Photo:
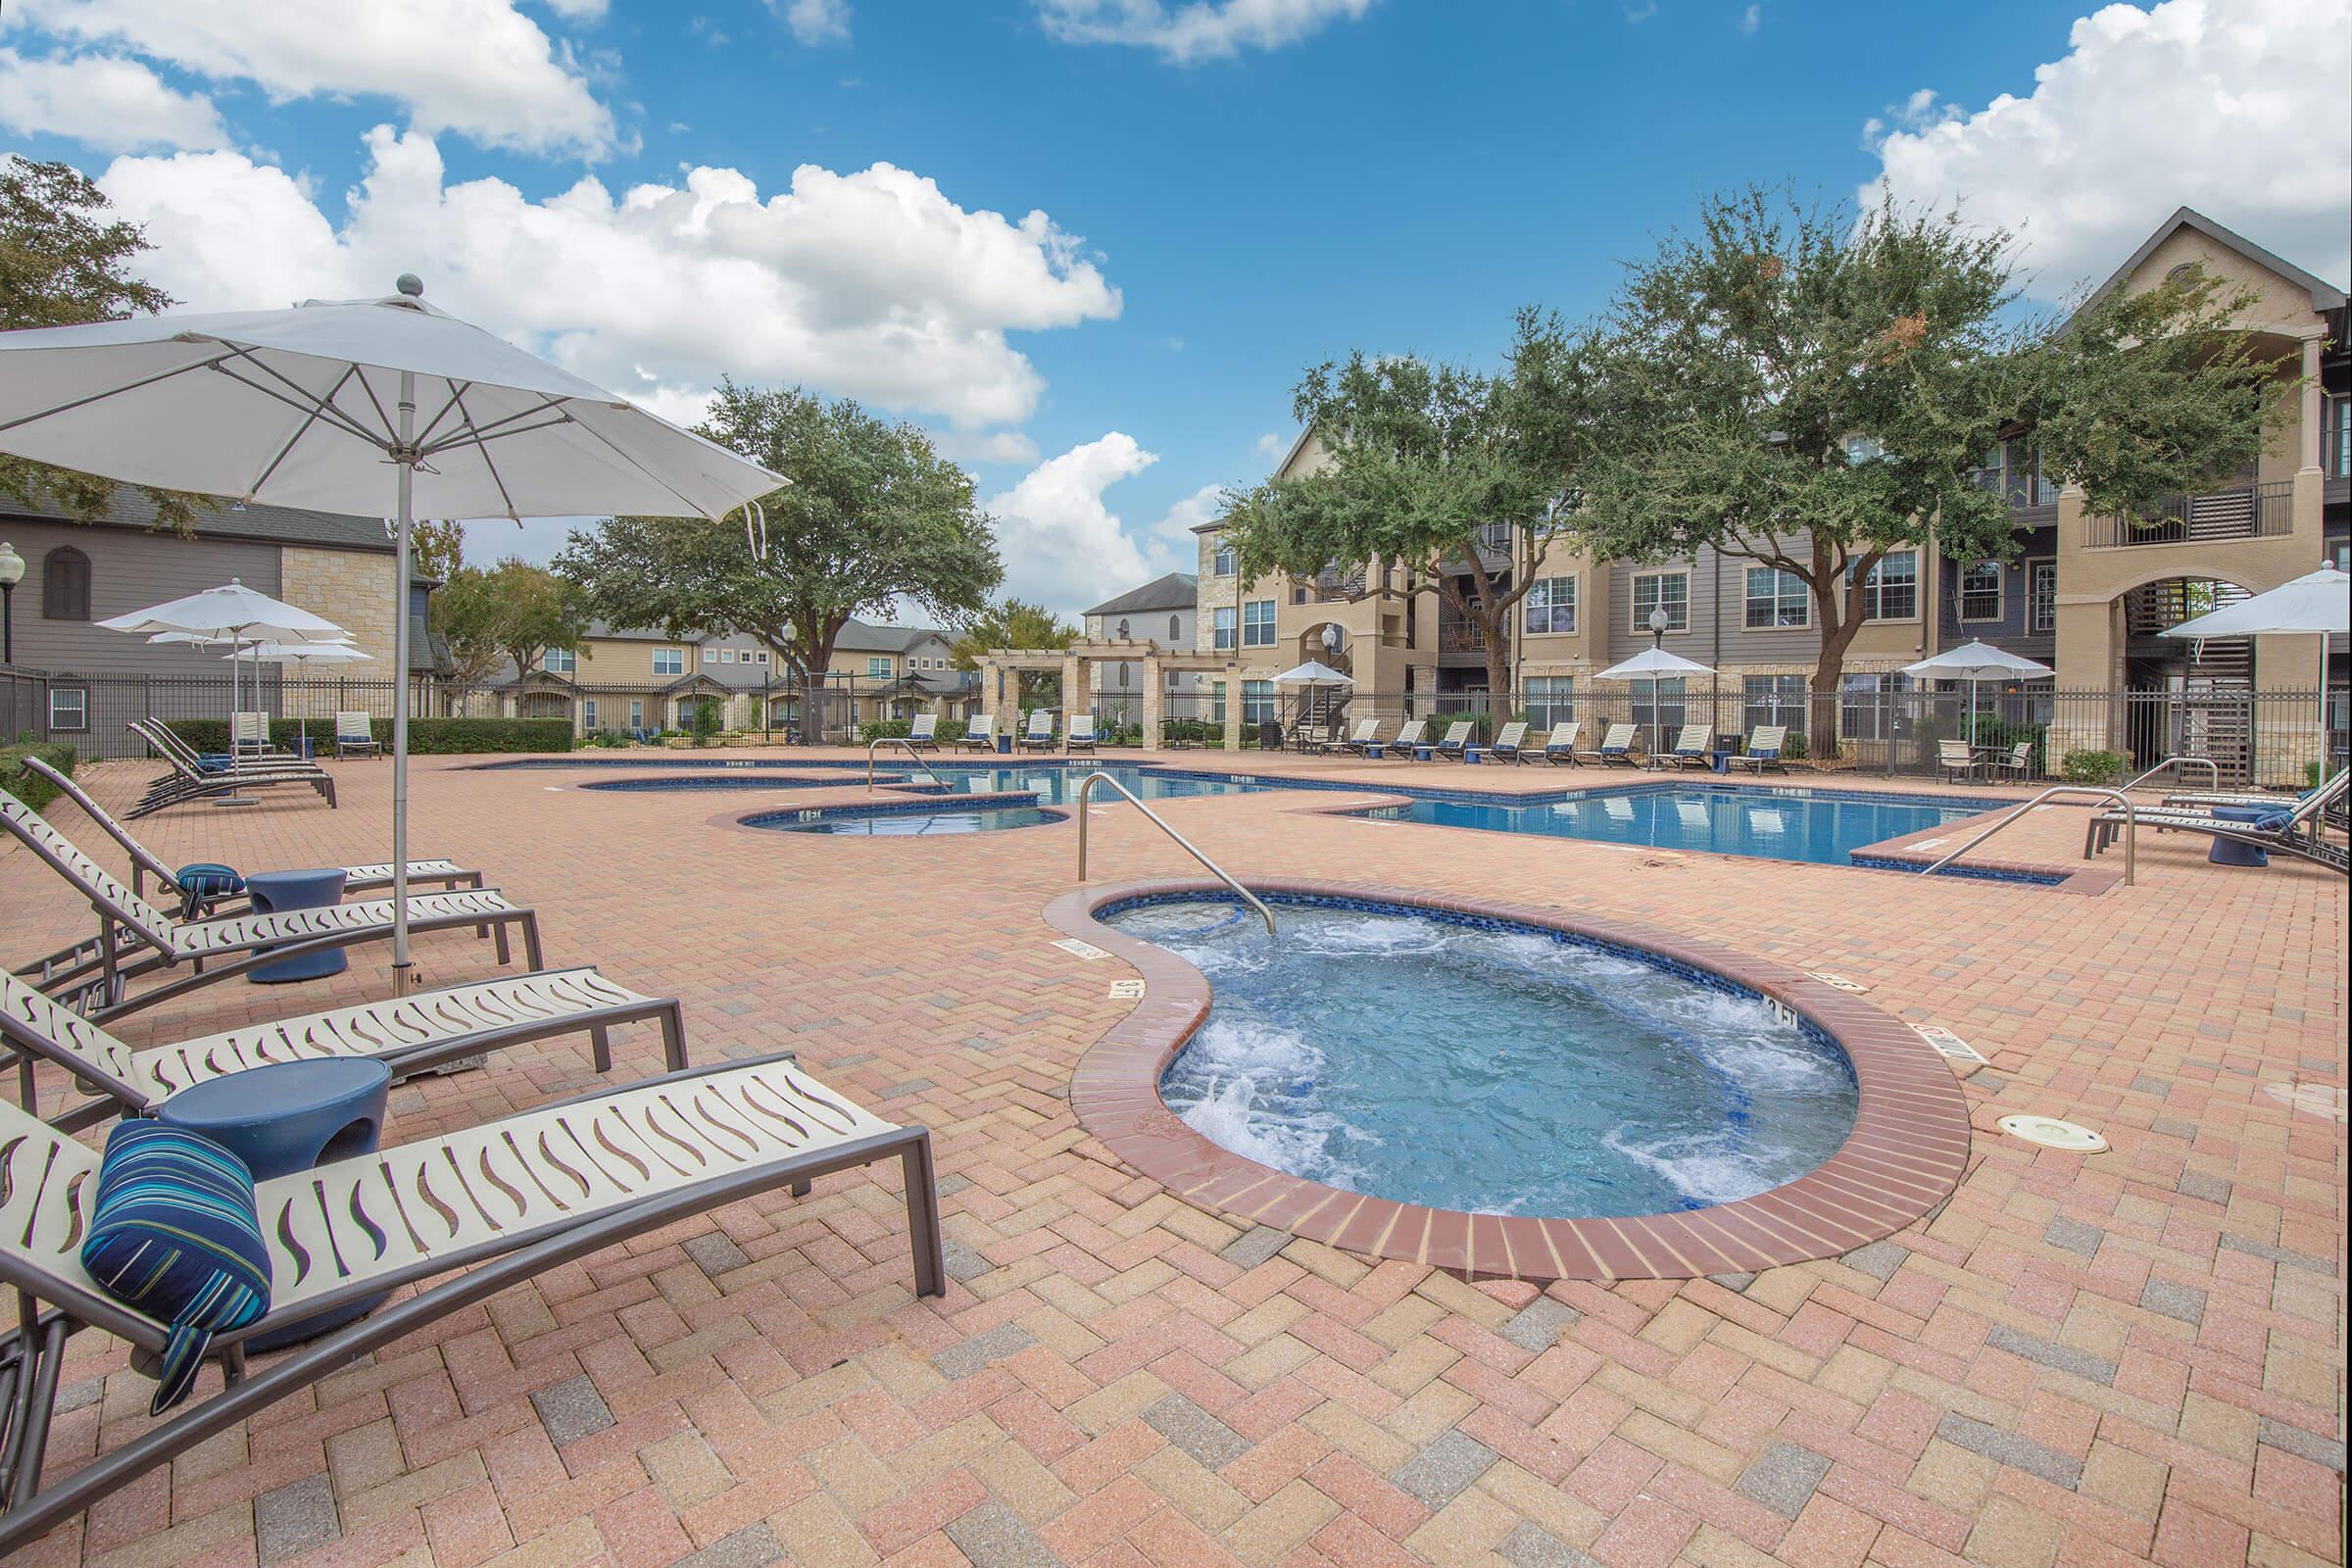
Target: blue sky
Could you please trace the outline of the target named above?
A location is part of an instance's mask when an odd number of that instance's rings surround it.
[[[1689,0],[419,0],[405,8],[267,0],[19,0],[0,13],[0,146],[87,168],[160,245],[149,271],[191,306],[279,305],[294,297],[377,292],[404,267],[425,275],[432,297],[674,416],[690,417],[718,374],[860,396],[939,430],[999,515],[1013,587],[1067,611],[1188,559],[1184,532],[1223,485],[1259,477],[1293,434],[1288,394],[1302,366],[1355,347],[1491,361],[1520,302],[1591,313],[1632,256],[1718,187],[1784,178],[1832,201],[1890,178],[1900,194],[2026,230],[2044,296],[2114,265],[2173,207],[2186,201],[2329,277],[2343,276],[2352,163],[2340,132],[2352,27],[2341,0],[2180,0],[2143,10],[1988,0],[1954,7]],[[548,553],[561,525],[479,528],[475,553]]]

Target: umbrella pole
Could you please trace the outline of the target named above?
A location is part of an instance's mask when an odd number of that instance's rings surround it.
[[[405,996],[413,989],[414,977],[409,949],[407,823],[409,741],[409,706],[406,674],[409,664],[409,611],[414,468],[415,372],[404,370],[399,376],[398,407],[400,451],[396,454],[398,497],[396,546],[397,553],[393,690],[393,971],[395,996]]]

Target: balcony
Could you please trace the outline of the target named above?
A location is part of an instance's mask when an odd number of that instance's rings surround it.
[[[1314,601],[1319,603],[1349,600],[1361,597],[1366,587],[1366,570],[1360,565],[1349,571],[1333,564],[1326,567],[1312,578],[1309,585]]]
[[[1438,650],[1440,654],[1466,654],[1485,655],[1486,643],[1480,629],[1475,623],[1465,620],[1442,620],[1439,627]]]
[[[2292,480],[2239,485],[2194,495],[2170,497],[2140,517],[2094,516],[2086,518],[2086,547],[2098,549],[2279,537],[2292,531]]]

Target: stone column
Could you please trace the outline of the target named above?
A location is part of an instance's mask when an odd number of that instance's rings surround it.
[[[1241,751],[1243,699],[1241,673],[1238,663],[1229,663],[1223,675],[1225,690],[1223,747],[1230,752]]]
[[[2324,407],[2321,380],[2321,338],[2305,337],[2301,345],[2300,436],[2298,466],[2300,469],[2316,471],[2321,467]]]
[[[1065,655],[1061,667],[1061,683],[1062,705],[1061,727],[1065,738],[1070,732],[1070,721],[1076,714],[1092,712],[1091,693],[1088,687],[1092,671],[1092,662],[1073,655]]]
[[[1164,676],[1159,659],[1155,650],[1144,657],[1141,667],[1144,690],[1142,709],[1142,747],[1147,753],[1160,750],[1164,704]]]

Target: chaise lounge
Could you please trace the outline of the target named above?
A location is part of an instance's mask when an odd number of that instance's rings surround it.
[[[151,781],[139,802],[125,815],[134,819],[174,806],[235,796],[243,791],[290,785],[309,787],[332,808],[336,805],[334,781],[316,765],[289,759],[281,762],[244,764],[228,757],[216,760],[202,757],[163,725],[152,721],[132,721],[126,726],[166,761],[172,771]]]
[[[2328,784],[2306,796],[2289,810],[2282,801],[2273,812],[2250,822],[2226,818],[2204,811],[2159,807],[2134,809],[2130,821],[2159,831],[2194,832],[2307,860],[2352,875],[2352,859],[2345,845],[2328,840],[2328,817],[2344,810],[2347,787],[2352,784],[2352,773],[2340,773]],[[2122,833],[2128,820],[2124,811],[2110,808],[2095,814],[2086,827],[2084,858],[2103,853]]]
[[[1403,724],[1395,738],[1387,744],[1383,755],[1406,760],[1416,760],[1418,748],[1427,744],[1425,737],[1427,720],[1413,719]]]
[[[938,719],[935,713],[925,712],[912,717],[906,741],[908,748],[917,752],[938,750],[939,744],[936,733]]]
[[[220,1361],[226,1383],[149,1430],[43,1486],[43,1460],[72,1335],[90,1328],[129,1341],[135,1365],[155,1367],[174,1338],[173,1327],[117,1299],[80,1264],[80,1246],[94,1219],[102,1155],[15,1105],[0,1102],[0,1280],[18,1291],[23,1316],[0,1341],[0,1553],[4,1557],[172,1457],[361,1358],[551,1268],[781,1187],[806,1196],[814,1177],[889,1159],[901,1161],[916,1293],[931,1298],[947,1289],[934,1164],[927,1130],[890,1124],[804,1075],[781,1056],[676,1071],[619,1091],[598,1093],[254,1185],[250,1224],[269,1252],[270,1304],[257,1320],[193,1343],[197,1355]],[[260,1335],[411,1285],[417,1291],[253,1371],[243,1347]]]
[[[968,723],[962,736],[958,737],[954,743],[959,749],[993,752],[996,746],[995,715],[982,714]]]
[[[1671,749],[1649,759],[1648,766],[1659,768],[1671,768],[1678,771],[1690,766],[1705,768],[1708,764],[1709,726],[1703,722],[1682,726]]]
[[[1443,739],[1439,741],[1434,749],[1436,756],[1441,759],[1464,760],[1475,728],[1471,721],[1456,721],[1449,725]]]
[[[1504,726],[1488,750],[1488,755],[1494,760],[1522,763],[1529,761],[1524,743],[1529,724],[1524,721],[1512,721]]]
[[[1576,752],[1576,743],[1581,731],[1581,721],[1572,720],[1554,726],[1549,730],[1542,755],[1547,765],[1581,766]]]
[[[1055,713],[1052,709],[1040,709],[1032,711],[1028,725],[1019,741],[1024,750],[1051,751],[1054,744]]]
[[[1070,717],[1064,745],[1065,752],[1075,753],[1080,751],[1093,752],[1097,749],[1097,741],[1094,716],[1090,713],[1079,713]]]
[[[1603,765],[1619,765],[1634,767],[1639,765],[1632,749],[1638,736],[1638,727],[1630,722],[1616,722],[1608,725],[1599,748],[1594,751],[1578,754],[1580,760],[1589,760]]]
[[[1784,772],[1788,771],[1782,756],[1787,734],[1787,725],[1759,725],[1751,729],[1743,752],[1727,758],[1727,767],[1745,767],[1760,775],[1768,768]]]
[[[337,760],[343,760],[355,756],[379,758],[384,755],[382,744],[374,738],[371,715],[366,710],[338,710],[334,716],[334,737]]]

